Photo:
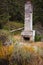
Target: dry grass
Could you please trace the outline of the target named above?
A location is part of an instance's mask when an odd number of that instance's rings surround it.
[[[13,48],[13,45],[8,45],[10,46],[1,46],[0,49],[0,60],[2,58],[6,58],[8,56],[12,54],[14,46]]]
[[[29,42],[25,43],[27,42],[22,42],[21,40],[21,36],[17,35],[13,37],[15,38],[14,39],[17,41],[13,44],[8,46],[4,46],[0,47],[0,58],[4,58],[5,56],[5,59],[8,55],[7,61],[8,59],[10,64],[8,65],[43,65],[43,42]],[[11,55],[11,56],[10,57],[10,55]]]

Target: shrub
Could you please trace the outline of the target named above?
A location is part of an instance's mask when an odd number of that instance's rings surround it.
[[[3,29],[8,30],[10,29],[11,30],[17,29],[23,27],[23,23],[16,21],[10,21],[4,25],[3,28]]]
[[[13,50],[14,46],[12,44],[8,46],[1,46],[0,49],[0,59],[3,58],[5,59],[5,57],[8,61],[9,59],[9,58],[13,52]]]
[[[9,32],[6,30],[0,30],[0,41],[2,44],[3,45],[8,45],[12,43],[12,38],[10,32]]]
[[[13,51],[13,46],[14,48],[13,43],[12,37],[10,33],[11,32],[9,32],[5,30],[0,30],[0,58],[5,58],[10,56],[8,55],[11,55]]]
[[[14,46],[14,51],[10,59],[10,63],[11,65],[40,65],[41,58],[38,53],[36,53],[35,48],[33,46],[30,46],[28,45],[27,44],[25,45],[25,44],[22,45],[23,44],[17,43],[15,44],[15,46]],[[38,51],[37,52],[38,52]]]
[[[35,41],[41,41],[41,36],[36,34],[35,37]]]

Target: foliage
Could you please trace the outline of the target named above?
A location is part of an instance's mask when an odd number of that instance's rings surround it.
[[[3,58],[3,59],[7,59],[7,57],[9,61],[9,58],[13,51],[13,45],[12,44],[8,46],[1,46],[0,49],[0,59]]]
[[[10,56],[12,54],[13,50],[13,39],[11,37],[13,36],[10,34],[11,33],[6,30],[0,30],[0,58],[6,58]]]
[[[3,25],[7,23],[5,22],[8,22],[9,20],[12,21],[16,21],[14,20],[19,21],[24,21],[24,7],[26,0],[18,0],[20,1],[16,0],[0,0],[0,6],[1,4],[0,9],[0,28],[3,28]],[[34,24],[36,24],[36,22],[41,22],[42,26],[43,24],[43,0],[31,0],[31,1],[33,5],[33,11],[34,9],[33,14],[34,19],[32,20],[34,20]]]
[[[2,44],[3,45],[7,45],[11,44],[12,42],[12,38],[10,34],[10,31],[9,33],[6,29],[6,31],[4,30],[0,30],[0,41]],[[10,44],[8,44],[8,43],[9,43]]]
[[[33,4],[34,10],[34,17],[33,15],[34,19],[34,23],[36,24],[36,22],[41,22],[42,26],[43,24],[42,20],[43,22],[42,16],[43,18],[43,12],[42,14],[43,10],[43,3],[42,5],[43,0],[33,0]]]
[[[0,28],[3,28],[3,25],[6,24],[6,22],[9,22],[9,20],[14,21],[15,19],[16,21],[19,20],[19,21],[23,21],[23,14],[22,13],[23,13],[23,9],[20,8],[23,8],[22,5],[20,5],[21,3],[20,2],[22,1],[18,1],[18,2],[16,0],[1,0],[0,3],[1,6],[0,6]],[[20,4],[19,3],[20,3]],[[21,11],[20,11],[21,10]],[[22,13],[21,13],[22,12]]]
[[[0,59],[7,59],[5,60],[9,61],[9,65],[38,65],[42,64],[43,65],[43,53],[42,55],[43,48],[41,48],[38,46],[37,46],[30,44],[23,44],[17,41],[15,41],[14,44],[12,44],[8,46],[1,46],[0,49]]]
[[[8,8],[7,4],[8,6],[7,1],[8,0],[1,0],[0,3],[1,7],[0,5],[0,26],[1,30],[3,26],[9,19]]]
[[[36,34],[35,37],[35,41],[41,41],[42,36],[41,38],[41,36]]]
[[[3,28],[3,29],[8,30],[13,30],[23,27],[23,23],[21,23],[17,21],[11,21],[13,22],[10,21],[4,25]]]
[[[40,53],[39,53],[40,51],[39,50],[41,49],[38,47],[37,46],[32,46],[27,44],[22,44],[17,42],[17,43],[14,44],[14,51],[10,59],[10,64],[12,64],[12,65],[35,65],[36,64],[36,65],[39,65],[40,64],[43,63],[43,62],[39,63],[41,61],[41,56],[40,56]],[[43,56],[43,53],[42,56]],[[38,49],[39,49],[39,50]],[[43,60],[42,61],[43,61]],[[34,62],[33,62],[34,61]]]

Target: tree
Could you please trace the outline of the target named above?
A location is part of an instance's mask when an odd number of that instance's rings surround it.
[[[2,28],[3,24],[4,24],[10,20],[11,21],[16,21],[14,20],[19,21],[24,21],[24,11],[25,13],[24,8],[26,1],[27,0],[0,0],[0,28]],[[34,20],[34,24],[36,24],[36,22],[41,22],[42,25],[43,23],[43,0],[31,0],[31,1],[33,5],[33,11],[34,9],[33,14],[34,19],[32,20]]]

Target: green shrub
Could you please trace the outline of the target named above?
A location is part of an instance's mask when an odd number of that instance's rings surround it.
[[[10,21],[6,23],[3,27],[3,29],[8,30],[10,29],[11,30],[17,29],[23,27],[23,23],[15,21]]]
[[[41,36],[36,34],[35,37],[35,41],[41,41]]]

